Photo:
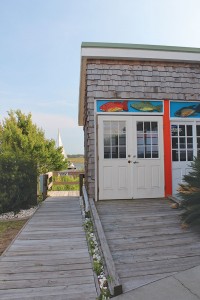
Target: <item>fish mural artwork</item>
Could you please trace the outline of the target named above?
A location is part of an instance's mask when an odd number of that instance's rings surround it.
[[[135,102],[131,104],[131,107],[135,109],[136,110],[143,112],[162,112],[163,108],[163,107],[162,103],[161,105],[155,105],[153,104],[149,101],[137,101],[139,102]]]
[[[196,105],[192,105],[187,107],[183,107],[176,111],[175,110],[174,116],[177,117],[181,117],[185,118],[187,117],[197,115],[195,114],[200,113],[200,104]]]
[[[121,101],[123,102],[117,101],[119,102],[115,101],[111,101],[109,102],[108,102],[104,104],[103,104],[99,107],[100,111],[107,112],[119,112],[128,111],[128,101]]]

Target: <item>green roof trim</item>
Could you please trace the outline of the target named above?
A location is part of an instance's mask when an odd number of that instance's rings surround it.
[[[200,53],[200,48],[186,47],[169,46],[157,45],[134,44],[116,43],[109,43],[91,42],[82,42],[81,47],[82,48],[100,48],[127,49],[132,49],[147,50],[164,51],[181,52],[196,53]]]

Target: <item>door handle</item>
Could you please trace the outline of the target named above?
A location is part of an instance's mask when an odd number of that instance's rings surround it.
[[[140,163],[138,161],[134,161],[133,164],[135,164]]]

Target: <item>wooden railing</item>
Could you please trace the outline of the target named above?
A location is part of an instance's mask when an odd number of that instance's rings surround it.
[[[59,171],[49,172],[40,176],[40,190],[42,194],[43,198],[43,200],[46,199],[48,192],[48,191],[52,190],[53,185],[71,185],[71,186],[75,185],[79,185],[79,192],[81,197],[82,195],[82,189],[84,182],[84,172],[75,170],[73,171],[71,170],[67,171],[69,170],[65,171]],[[54,181],[53,178],[56,177],[58,178],[59,175],[60,179],[61,177],[67,175],[74,178],[78,178],[77,179],[76,181],[68,181],[58,180]]]

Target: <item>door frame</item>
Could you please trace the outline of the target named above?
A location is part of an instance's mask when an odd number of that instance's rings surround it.
[[[100,160],[99,153],[100,142],[104,141],[100,141],[99,134],[99,127],[98,129],[100,117],[105,117],[111,120],[111,119],[115,119],[117,120],[122,119],[127,120],[127,124],[129,124],[129,130],[130,128],[130,122],[133,129],[133,123],[134,119],[142,118],[144,119],[140,121],[145,121],[146,118],[148,122],[152,120],[148,120],[150,119],[154,120],[155,118],[159,117],[159,120],[155,120],[160,124],[158,129],[159,131],[159,136],[162,137],[162,141],[159,143],[162,143],[162,146],[159,146],[159,152],[161,156],[160,158],[162,161],[161,160],[162,173],[163,171],[162,180],[163,184],[162,185],[163,193],[162,191],[162,196],[160,195],[157,197],[164,197],[165,195],[165,171],[164,158],[164,154],[165,150],[163,146],[164,141],[163,124],[163,116],[157,116],[159,115],[154,116],[150,115],[125,115],[119,114],[121,115],[113,115],[104,114],[99,115],[96,115],[95,121],[96,125],[95,127],[96,129],[95,136],[96,134],[96,157],[95,161],[96,167],[95,165],[96,179],[97,177],[95,192],[96,200],[99,200],[100,179],[99,174],[99,164]],[[132,187],[132,197],[129,199],[133,199],[134,195],[134,190]],[[126,160],[128,160],[128,152],[125,154],[127,155]],[[126,141],[126,148],[128,151],[127,143]],[[131,168],[132,170],[132,174],[133,172],[133,168]],[[131,148],[133,145],[132,143]],[[137,120],[134,121],[137,122]]]

